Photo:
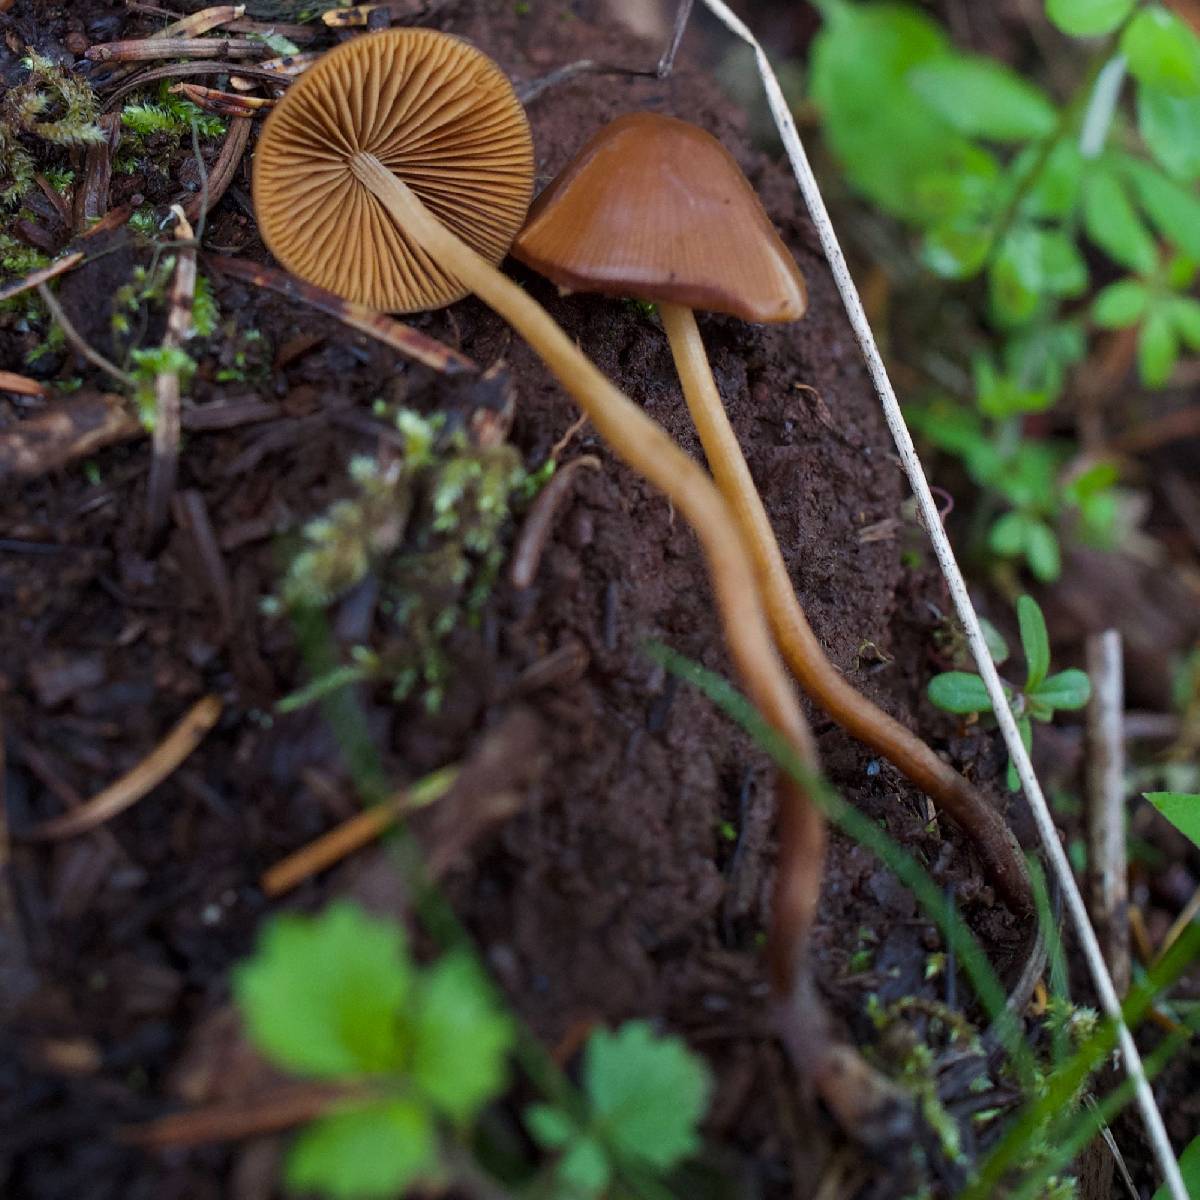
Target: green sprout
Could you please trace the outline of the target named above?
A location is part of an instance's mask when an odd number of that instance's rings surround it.
[[[317,917],[286,915],[275,918],[264,931],[255,955],[236,969],[232,989],[251,1041],[277,1068],[306,1078],[345,1085],[348,1095],[302,1130],[289,1151],[284,1173],[290,1190],[317,1191],[336,1200],[395,1197],[418,1182],[442,1178],[440,1158],[442,1139],[463,1138],[483,1107],[505,1086],[513,1028],[472,957],[453,952],[424,967],[414,963],[400,928],[370,917],[354,904],[339,901]]]
[[[1051,675],[1049,641],[1043,614],[1033,597],[1023,596],[1018,599],[1017,610],[1021,641],[1026,660],[1026,681],[1019,690],[1005,684],[1005,693],[1027,751],[1032,748],[1032,721],[1051,722],[1057,710],[1069,711],[1084,708],[1091,696],[1091,684],[1085,672],[1072,668]],[[951,670],[935,676],[929,682],[927,694],[932,703],[947,712],[967,716],[994,712],[992,703],[982,679],[978,674]],[[1019,787],[1015,765],[1010,758],[1007,771],[1007,785],[1011,791]],[[1008,655],[1006,646],[1000,661]]]

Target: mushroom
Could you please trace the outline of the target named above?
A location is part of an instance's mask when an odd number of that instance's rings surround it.
[[[629,465],[662,490],[695,530],[704,552],[731,657],[752,701],[803,763],[816,764],[815,747],[790,680],[775,652],[750,558],[735,520],[709,477],[655,422],[604,377],[538,304],[495,267],[525,217],[533,176],[532,144],[525,116],[507,80],[487,57],[456,38],[428,29],[396,29],[355,38],[329,52],[295,82],[265,121],[254,165],[254,199],[264,242],[288,269],[345,297],[400,312],[435,307],[472,292],[512,325],[588,415],[597,430]],[[780,781],[780,855],[769,964],[777,995],[790,996],[805,967],[803,952],[819,895],[825,839],[823,818],[787,774]]]
[[[598,131],[539,196],[513,246],[513,254],[567,291],[586,291],[656,302],[686,398],[716,483],[734,511],[751,551],[771,626],[785,660],[802,687],[844,728],[897,766],[973,837],[990,875],[1015,913],[1033,912],[1032,892],[1021,852],[1005,822],[967,780],[935,754],[927,744],[853,688],[827,658],[800,605],[768,517],[717,390],[692,309],[700,308],[730,314],[752,322],[787,322],[802,317],[807,303],[804,279],[730,152],[711,134],[687,122],[651,112],[624,115]]]

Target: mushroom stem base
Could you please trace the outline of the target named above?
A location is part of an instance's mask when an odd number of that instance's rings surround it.
[[[536,301],[443,226],[408,187],[373,156],[359,152],[350,162],[352,171],[386,209],[405,235],[503,318],[521,335],[623,460],[666,494],[694,529],[704,550],[729,652],[753,703],[805,764],[816,764],[815,744],[792,685],[776,653],[750,558],[737,523],[710,478],[664,431],[596,368]],[[799,784],[783,773],[780,780],[780,852],[769,960],[773,988],[778,996],[789,997],[806,970],[805,952],[819,897],[826,837],[823,818]]]
[[[808,622],[796,594],[771,524],[719,395],[692,310],[674,303],[660,303],[659,310],[672,350],[683,390],[717,486],[733,511],[751,551],[771,627],[784,658],[801,687],[821,705],[839,725],[894,764],[970,835],[991,879],[1015,914],[1028,917],[1034,910],[1032,890],[1021,849],[1003,819],[963,776],[942,760],[922,740],[851,686],[832,664]]]

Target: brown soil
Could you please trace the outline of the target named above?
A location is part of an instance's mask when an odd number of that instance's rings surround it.
[[[341,418],[386,395],[423,409],[471,410],[485,398],[471,385],[452,386],[310,309],[212,273],[225,327],[207,343],[190,401],[197,409],[254,395],[280,405],[271,421],[185,436],[179,485],[202,496],[229,576],[233,621],[223,630],[192,535],[178,525],[150,556],[138,548],[149,448],[137,443],[98,454],[99,482],[75,468],[34,480],[3,499],[0,628],[8,814],[16,834],[132,767],[203,692],[217,692],[226,706],[218,728],[170,779],[101,832],[49,847],[16,843],[11,866],[15,912],[0,911],[8,1049],[0,1063],[0,1177],[7,1195],[37,1200],[268,1195],[274,1143],[149,1154],[113,1140],[114,1127],[166,1112],[194,1031],[227,1001],[227,975],[270,910],[257,884],[262,870],[352,811],[356,802],[334,739],[313,710],[271,719],[271,706],[305,680],[290,625],[259,610],[280,577],[280,535],[347,490],[346,463],[378,440]],[[587,1022],[648,1014],[683,1032],[710,1059],[719,1081],[708,1130],[753,1194],[785,1192],[790,1178],[818,1180],[833,1128],[796,1089],[768,1036],[760,950],[773,859],[771,795],[765,759],[701,696],[654,666],[642,646],[659,640],[721,672],[728,669],[696,540],[659,495],[628,473],[585,428],[564,454],[597,453],[604,469],[580,472],[529,590],[499,584],[479,628],[455,634],[450,692],[437,715],[364,691],[369,731],[394,782],[468,757],[517,710],[533,717],[537,755],[524,765],[521,811],[477,836],[462,836],[445,881],[450,895],[517,1009],[551,1045]],[[530,106],[543,183],[592,129],[619,112],[648,108],[684,116],[715,132],[740,159],[811,282],[811,315],[799,326],[759,330],[722,317],[701,321],[714,369],[812,623],[836,664],[875,701],[927,734],[951,736],[953,724],[921,704],[945,597],[929,568],[902,565],[914,532],[902,522],[883,538],[863,534],[900,515],[906,488],[809,223],[785,171],[747,149],[740,116],[685,58],[668,82],[592,76],[553,89]],[[941,944],[906,892],[862,850],[834,838],[816,942],[820,986],[855,1042],[875,1036],[864,1015],[867,994],[944,999],[944,980],[924,981],[927,956]],[[827,772],[841,792],[923,856],[941,882],[953,887],[999,963],[1019,942],[952,829],[928,823],[924,798],[813,711]],[[475,40],[520,82],[579,57],[648,65],[657,51],[558,5],[445,4],[434,23]],[[558,296],[540,279],[511,268],[603,368],[697,456],[660,327],[629,304]],[[571,404],[497,318],[469,300],[415,324],[486,365],[503,362],[516,404],[512,443],[536,467],[576,417]],[[49,52],[73,29],[98,40],[149,28],[117,4],[16,2],[8,22]],[[108,321],[103,305],[134,259],[125,240],[63,282],[63,303],[100,342]],[[290,902],[310,908],[348,889],[400,914],[380,850],[306,885]],[[206,230],[206,245],[261,261],[244,168]],[[979,735],[952,744],[962,765],[996,794],[1004,755]],[[159,178],[118,179],[114,203],[136,187],[153,200],[169,200],[191,151],[183,148]],[[33,339],[7,323],[0,333],[0,368],[19,370]],[[251,328],[250,382],[217,383]],[[558,676],[527,672],[563,648],[581,650]],[[869,969],[850,969],[864,927],[878,939]],[[273,355],[309,336],[314,347],[276,368]],[[4,401],[0,427],[35,410]],[[48,370],[69,377],[79,368],[61,354]],[[426,832],[435,849],[456,833],[436,825]]]

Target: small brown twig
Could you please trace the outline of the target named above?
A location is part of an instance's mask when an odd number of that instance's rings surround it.
[[[191,538],[201,567],[216,607],[220,623],[220,636],[223,641],[232,632],[234,612],[230,580],[202,493],[195,489],[189,489],[172,497],[172,509],[176,522]]]
[[[344,8],[331,9],[322,14],[322,20],[325,25],[334,28],[363,27],[382,21],[411,20],[424,15],[428,5],[428,0],[375,0],[371,3],[366,3]]]
[[[555,443],[550,450],[549,457],[557,462],[562,453],[571,442],[587,424],[589,419],[586,413],[582,413]]]
[[[54,209],[64,228],[70,231],[73,227],[73,217],[71,206],[66,197],[53,187],[43,174],[35,174],[35,180],[43,194]]]
[[[321,52],[312,51],[265,60],[257,64],[258,71],[268,73],[276,77],[275,82],[286,86],[303,73],[322,56]],[[248,90],[257,85],[251,80],[246,78],[240,73],[230,77],[230,86],[239,92]]]
[[[80,356],[131,390],[136,385],[133,378],[87,344],[66,315],[60,304],[45,282],[39,282],[37,286],[38,292],[54,320],[59,324],[68,343]]]
[[[144,435],[142,424],[132,415],[124,398],[114,393],[91,393],[74,397],[0,431],[0,482],[10,479],[32,479],[87,457],[103,447]]]
[[[359,1087],[353,1089],[325,1084],[297,1083],[284,1086],[237,1103],[218,1104],[177,1113],[139,1125],[124,1127],[119,1134],[121,1142],[150,1148],[185,1147],[280,1132],[314,1120],[334,1106],[370,1093]]]
[[[510,581],[517,589],[526,589],[532,585],[558,511],[569,494],[577,475],[584,469],[600,470],[600,460],[592,455],[584,455],[574,459],[557,470],[541,490],[530,507],[514,550],[510,572]]]
[[[222,26],[226,26],[242,18],[245,12],[245,4],[240,5],[221,5],[209,7],[175,20],[152,35],[154,39],[189,37],[198,37]]]
[[[178,83],[168,89],[170,93],[181,95],[205,111],[224,117],[251,118],[274,105],[274,100],[269,98],[247,96],[189,83]]]
[[[0,302],[6,301],[26,291],[31,290],[72,269],[84,260],[83,251],[75,251],[62,257],[43,268],[38,269],[0,289]]]
[[[224,142],[216,159],[206,177],[205,187],[184,206],[184,215],[188,221],[200,225],[207,214],[221,198],[232,182],[247,146],[252,126],[251,118],[243,116],[234,116],[230,119]]]
[[[22,375],[7,371],[0,370],[0,392],[4,392],[31,397],[44,397],[46,390],[44,385],[38,381]]]
[[[165,526],[177,475],[181,424],[181,386],[178,370],[159,371],[155,380],[155,417],[153,431],[153,451],[146,497],[144,540],[147,545],[157,542]],[[183,244],[178,250],[168,301],[167,323],[161,344],[164,350],[179,350],[189,336],[196,277],[196,265],[193,228],[177,205],[172,210],[176,217],[175,240]]]
[[[269,49],[264,42],[252,39],[228,38],[172,38],[153,37],[109,42],[91,46],[86,52],[86,57],[91,61],[103,63],[114,62],[127,62],[179,58],[205,58],[215,54],[228,58],[259,57]]]
[[[111,110],[118,105],[132,92],[161,79],[199,76],[236,74],[240,76],[285,86],[291,81],[276,71],[264,70],[257,64],[236,63],[216,61],[188,62],[173,62],[162,67],[150,68],[133,76],[106,99],[105,108]]]
[[[457,775],[455,769],[445,769],[428,776],[408,789],[402,789],[384,801],[365,809],[272,866],[261,877],[260,886],[266,897],[276,898],[292,890],[307,879],[327,869],[378,838],[409,814],[437,801],[451,789]]]
[[[149,755],[128,772],[74,811],[41,823],[24,835],[25,840],[56,841],[94,829],[139,801],[174,771],[196,748],[216,723],[222,711],[221,701],[215,695],[207,695],[194,705]]]
[[[1087,713],[1088,756],[1087,769],[1088,791],[1087,829],[1091,915],[1118,995],[1123,996],[1129,988],[1131,966],[1129,938],[1125,801],[1125,740],[1123,727],[1124,689],[1121,635],[1117,630],[1108,630],[1087,638],[1086,651],[1088,672],[1093,690]]]
[[[89,145],[86,152],[83,176],[74,196],[74,228],[76,233],[83,233],[91,222],[103,216],[109,210],[109,196],[113,164],[121,139],[121,114],[107,113],[99,118],[97,123],[106,135],[104,140]]]
[[[219,272],[273,291],[290,299],[303,302],[382,342],[400,353],[444,374],[479,371],[474,361],[415,329],[365,306],[344,300],[331,292],[301,280],[278,269],[240,259],[205,253],[205,262]]]

